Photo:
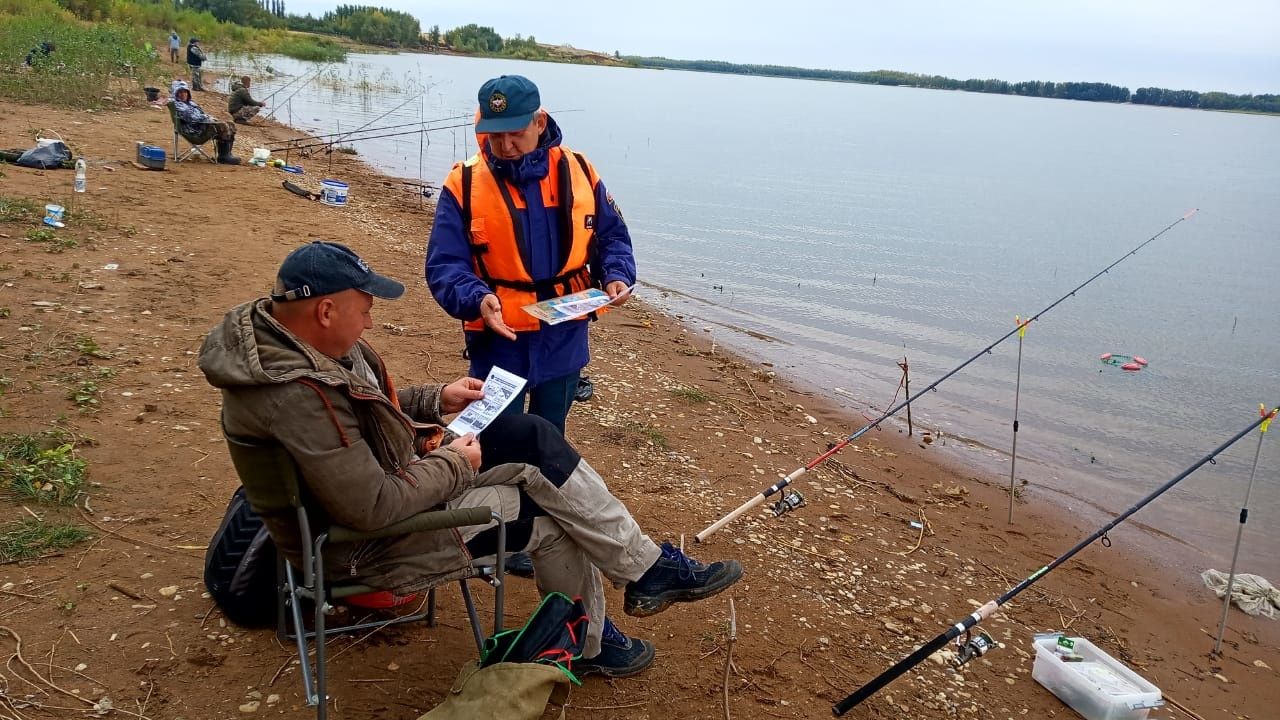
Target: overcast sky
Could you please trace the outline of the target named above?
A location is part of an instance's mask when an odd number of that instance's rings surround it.
[[[572,0],[431,4],[406,0],[367,0],[371,4],[402,10],[417,16],[424,30],[435,24],[444,30],[469,23],[493,26],[501,36],[532,35],[541,42],[629,54],[853,70],[889,69],[966,78],[1109,82],[1135,89],[1142,86],[1237,92],[1280,92],[1280,0],[902,0],[892,3],[851,0],[641,0],[634,2]],[[286,0],[287,12],[321,14],[338,4],[332,0]]]

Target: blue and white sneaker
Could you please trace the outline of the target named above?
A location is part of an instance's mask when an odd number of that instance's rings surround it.
[[[611,678],[620,678],[635,675],[648,668],[655,660],[656,652],[653,644],[645,640],[625,636],[607,617],[604,622],[601,644],[601,652],[593,658],[579,660],[573,664],[573,671],[580,677],[596,674]]]
[[[718,594],[742,578],[743,569],[737,561],[729,560],[705,565],[685,555],[678,549],[667,543],[663,543],[661,556],[641,578],[627,585],[624,596],[624,610],[626,614],[639,617],[649,616],[662,612],[674,603],[696,601]]]

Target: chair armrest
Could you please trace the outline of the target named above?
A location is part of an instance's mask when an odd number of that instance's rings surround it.
[[[328,535],[330,542],[349,542],[397,536],[418,532],[449,528],[488,524],[492,519],[492,510],[485,506],[423,512],[379,529],[371,531],[359,531],[335,525],[329,529]]]

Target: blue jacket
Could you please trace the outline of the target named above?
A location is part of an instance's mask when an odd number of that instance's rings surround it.
[[[544,323],[539,331],[518,333],[514,342],[489,331],[464,333],[473,377],[484,378],[494,365],[526,378],[530,387],[580,370],[589,362],[588,321],[584,319],[549,326]],[[468,242],[463,229],[460,200],[446,187],[440,194],[426,254],[425,277],[433,297],[449,315],[465,322],[480,317],[479,306],[484,296],[493,292],[476,274]],[[532,266],[528,268],[534,280],[553,278],[565,259],[560,254],[558,210],[544,206],[540,184],[549,174],[546,149],[560,145],[563,135],[551,117],[536,149],[516,161],[492,159],[486,141],[481,151],[495,174],[512,182],[526,202],[526,208],[518,212],[529,247]],[[596,221],[596,248],[600,266],[592,271],[603,286],[618,279],[629,285],[636,281],[636,269],[629,230],[601,180],[595,187]]]

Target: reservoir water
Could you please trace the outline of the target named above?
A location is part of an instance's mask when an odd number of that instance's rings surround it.
[[[896,361],[909,359],[913,389],[925,386],[1045,306],[1195,207],[1199,212],[1032,325],[1023,343],[1018,470],[1032,496],[1049,497],[1093,526],[1185,468],[1280,398],[1280,118],[1273,117],[796,80],[420,55],[353,55],[312,84],[296,83],[276,95],[277,117],[314,133],[353,129],[395,108],[375,126],[439,119],[435,126],[463,123],[475,109],[475,91],[487,77],[514,72],[533,78],[571,146],[591,157],[628,220],[639,261],[644,298],[682,316],[703,342],[730,346],[858,411],[884,410],[901,377]],[[1144,546],[1196,569],[1227,566],[1259,433],[1255,432],[1135,518],[1177,539],[1145,533]],[[1017,349],[1015,337],[912,405],[915,423],[942,433],[949,453],[1007,480]],[[452,164],[475,151],[475,138],[465,126],[416,136],[353,142],[362,158],[388,173],[439,184]],[[1280,579],[1280,431],[1264,436],[1240,569]],[[254,85],[258,97],[284,85],[313,66],[273,56],[267,60],[279,76]],[[1098,362],[1105,352],[1144,356],[1151,364],[1133,374]],[[222,58],[222,68],[258,73],[250,61]],[[992,523],[1004,523],[1004,509],[992,509]]]

